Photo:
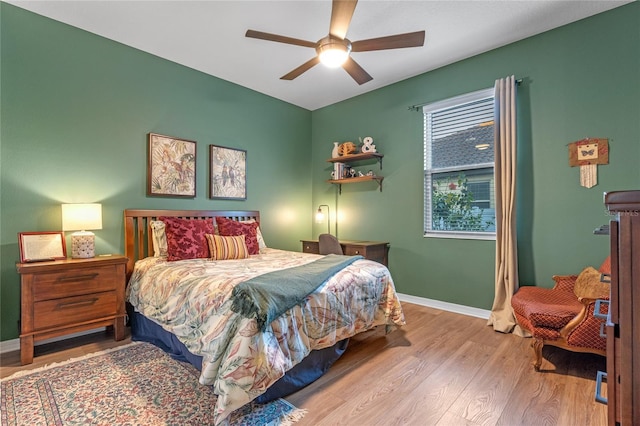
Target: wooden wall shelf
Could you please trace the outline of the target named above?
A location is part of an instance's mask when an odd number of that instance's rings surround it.
[[[382,191],[382,184],[384,177],[380,176],[360,176],[362,177],[357,177],[340,179],[336,180],[332,179],[333,180],[327,180],[328,183],[335,184],[339,185],[339,192],[341,195],[341,188],[342,184],[359,183],[369,181],[377,181],[380,191]]]
[[[331,163],[344,163],[349,164],[355,162],[372,159],[376,159],[378,161],[380,169],[382,169],[382,159],[384,155],[377,152],[369,152],[365,153],[361,153],[346,155],[325,160]],[[326,180],[329,183],[338,185],[339,190],[339,194],[341,194],[342,184],[353,183],[358,183],[370,181],[376,181],[378,184],[380,192],[382,191],[382,182],[385,177],[379,176],[371,176],[368,175],[364,176],[360,176],[348,178]]]

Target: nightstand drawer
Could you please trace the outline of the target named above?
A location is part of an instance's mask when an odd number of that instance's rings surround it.
[[[69,259],[28,263],[16,263],[16,267],[21,276],[20,337],[20,358],[23,365],[33,363],[34,342],[81,331],[95,329],[106,326],[112,330],[116,341],[125,339],[125,294],[127,257],[119,255],[105,255],[93,258]]]
[[[121,277],[118,276],[116,268],[112,266],[101,266],[103,267],[85,268],[80,268],[64,272],[58,272],[38,274],[33,276],[33,296],[35,301],[39,301],[63,297],[79,295],[110,290],[115,290],[117,285],[121,285]]]
[[[104,292],[37,302],[34,305],[33,320],[34,330],[36,330],[85,321],[117,314],[117,296],[116,291],[110,291]]]

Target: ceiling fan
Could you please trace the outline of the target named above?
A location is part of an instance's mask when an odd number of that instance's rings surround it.
[[[350,52],[361,52],[423,46],[426,31],[421,31],[382,37],[352,42],[345,37],[358,0],[333,0],[330,24],[329,34],[316,42],[309,41],[247,29],[245,36],[265,40],[306,47],[315,48],[317,55],[308,61],[281,77],[284,80],[293,80],[320,62],[330,67],[342,66],[349,75],[360,85],[372,80],[371,76],[357,63],[350,57]]]

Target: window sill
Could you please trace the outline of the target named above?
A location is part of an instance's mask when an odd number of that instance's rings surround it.
[[[426,238],[437,238],[456,239],[479,240],[496,240],[496,234],[487,232],[460,232],[438,231],[429,231],[423,235]]]

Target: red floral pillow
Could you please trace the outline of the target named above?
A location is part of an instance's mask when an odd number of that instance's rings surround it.
[[[259,246],[257,238],[257,229],[259,225],[259,222],[248,223],[244,223],[221,217],[216,217],[218,231],[221,236],[230,236],[245,235],[245,242],[250,255],[254,255],[259,254]]]
[[[174,261],[186,259],[203,258],[209,258],[209,253],[208,243],[205,234],[214,234],[214,227],[212,219],[185,219],[170,217],[159,217],[158,219],[165,223],[165,228],[167,243],[167,261]]]

